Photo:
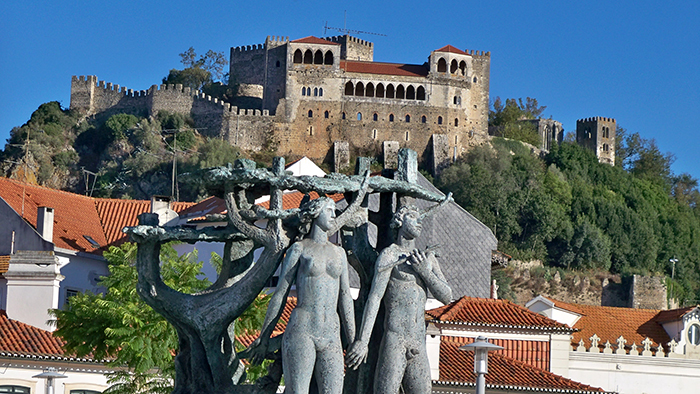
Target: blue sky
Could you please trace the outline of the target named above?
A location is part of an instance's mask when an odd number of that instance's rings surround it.
[[[99,79],[140,91],[160,82],[171,68],[181,68],[179,54],[191,46],[201,53],[211,49],[229,54],[229,47],[262,43],[267,35],[288,36],[292,39],[324,35],[324,25],[343,27],[345,10],[348,29],[381,33],[387,36],[357,35],[375,43],[375,61],[422,64],[431,51],[450,43],[458,48],[491,51],[491,97],[533,97],[548,108],[543,115],[561,121],[566,131],[574,131],[576,119],[596,116],[615,117],[619,125],[646,138],[655,138],[662,151],[675,154],[674,173],[688,172],[700,179],[698,160],[700,136],[696,119],[700,106],[700,2],[696,1],[480,1],[476,2],[374,1],[335,2],[321,1],[126,1],[94,2],[69,0],[49,2],[26,0],[0,3],[0,133],[0,143],[6,140],[12,127],[24,124],[39,104],[56,100],[69,107],[71,75],[97,75]]]

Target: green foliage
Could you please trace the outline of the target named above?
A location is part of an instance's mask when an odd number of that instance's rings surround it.
[[[492,147],[478,147],[466,154],[454,165],[444,171],[435,184],[445,192],[452,191],[456,201],[492,229],[499,241],[499,249],[517,258],[539,258],[551,266],[575,269],[609,269],[614,273],[671,274],[670,258],[678,258],[673,289],[682,302],[694,302],[700,295],[700,211],[697,207],[700,194],[697,189],[698,182],[686,173],[676,177],[669,173],[667,165],[670,161],[657,154],[658,150],[651,142],[636,142],[629,146],[626,169],[599,163],[593,153],[572,143],[557,145],[542,159],[532,156],[527,148],[516,142],[493,138]]]
[[[151,309],[137,294],[137,274],[135,264],[137,246],[127,242],[120,247],[111,247],[103,254],[109,263],[110,275],[101,278],[101,285],[107,289],[103,294],[82,293],[72,297],[64,310],[52,310],[56,326],[55,335],[66,341],[65,349],[79,356],[91,355],[94,359],[108,359],[110,366],[128,368],[111,374],[109,382],[113,385],[107,393],[167,393],[172,390],[171,381],[174,375],[173,353],[179,348],[176,331],[162,316]],[[161,275],[165,284],[177,291],[190,294],[206,289],[211,283],[202,276],[202,264],[198,259],[196,251],[181,256],[169,245],[164,245],[161,250]],[[251,334],[261,327],[269,297],[261,295],[236,322],[235,335]],[[259,376],[265,372],[258,367],[249,371],[249,379]]]
[[[205,168],[225,165],[234,161],[241,156],[238,148],[221,139],[213,138],[209,138],[198,148],[199,156],[192,159],[199,168]]]
[[[507,99],[504,105],[499,96],[492,103],[492,109],[489,110],[489,126],[494,132],[496,136],[512,139],[528,143],[537,147],[540,146],[541,140],[535,125],[526,121],[539,118],[546,108],[546,106],[539,106],[537,100],[533,98],[527,97],[525,102],[521,99]]]
[[[129,114],[117,114],[110,117],[105,123],[104,127],[107,132],[109,137],[112,141],[117,140],[122,140],[126,139],[126,132],[130,129],[137,125],[139,118],[133,115]]]
[[[175,69],[171,69],[168,76],[162,79],[164,84],[181,84],[186,87],[197,90],[202,90],[205,86],[214,84],[215,82],[224,78],[226,66],[228,62],[222,52],[217,52],[210,50],[204,55],[198,58],[194,48],[190,47],[188,50],[180,54],[181,61],[185,68],[181,70]]]

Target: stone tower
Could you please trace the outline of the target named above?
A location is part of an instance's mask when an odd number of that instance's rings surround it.
[[[599,162],[614,165],[615,161],[615,142],[616,120],[612,118],[598,117],[582,119],[577,120],[576,127],[576,142],[580,145],[595,152]]]

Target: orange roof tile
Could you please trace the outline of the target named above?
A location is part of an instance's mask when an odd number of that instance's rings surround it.
[[[272,336],[273,337],[280,335],[283,333],[291,315],[292,310],[296,307],[297,301],[296,297],[288,297],[281,315],[280,318],[273,331]],[[251,334],[241,335],[236,337],[243,346],[247,347],[251,345],[260,334],[261,333],[257,331]]]
[[[123,243],[128,238],[121,231],[123,227],[136,225],[138,214],[150,211],[150,201],[136,200],[103,199],[84,196],[59,190],[47,188],[0,177],[0,195],[20,216],[24,205],[24,219],[36,228],[37,208],[43,206],[54,208],[54,217],[53,242],[56,247],[77,251],[101,254],[108,245]],[[172,206],[174,211],[179,212],[195,204],[191,203],[174,202]],[[96,249],[84,236],[90,237],[102,247]]]
[[[107,245],[119,245],[127,240],[126,234],[122,233],[122,229],[127,226],[136,226],[138,223],[138,214],[150,212],[151,205],[151,201],[139,200],[103,199],[95,198],[95,203],[99,217],[101,218],[101,223],[104,230]],[[174,202],[170,205],[174,211],[179,213],[190,207],[196,203]]]
[[[295,43],[301,43],[314,44],[335,45],[340,45],[339,43],[330,41],[313,36],[309,36],[299,39],[297,39],[290,42]]]
[[[580,331],[574,333],[572,337],[572,345],[577,346],[582,338],[587,347],[590,346],[590,339],[595,333],[600,339],[599,345],[601,349],[607,340],[616,347],[616,339],[623,335],[628,346],[635,342],[638,346],[648,337],[654,342],[653,348],[661,344],[665,346],[670,340],[669,336],[660,324],[656,322],[655,317],[659,314],[660,310],[581,305],[575,305],[581,312],[581,317],[573,326]],[[555,306],[568,309],[568,305],[555,300]]]
[[[569,332],[573,331],[569,326],[530,311],[523,307],[506,300],[467,297],[465,296],[445,306],[426,311],[427,315],[434,321],[477,326],[492,326],[529,329],[536,328],[541,330]]]
[[[37,214],[37,208],[42,206],[54,208],[54,217],[53,242],[56,247],[77,251],[92,252],[96,250],[84,236],[88,236],[95,240],[98,244],[103,245],[107,243],[94,202],[94,198],[20,182],[6,178],[0,178],[0,195],[18,214],[22,215],[22,205],[24,210],[23,218],[36,228]]]
[[[485,377],[487,388],[498,389],[526,389],[530,391],[579,393],[603,392],[602,389],[582,384],[547,371],[493,352],[489,354],[489,372]],[[442,337],[440,348],[440,380],[434,383],[434,388],[441,386],[475,386],[475,381],[473,352],[459,350],[460,343],[455,341],[450,337]]]
[[[503,347],[503,349],[488,353],[491,354],[498,354],[520,361],[537,368],[548,370],[550,366],[550,341],[521,340],[490,338],[489,341],[494,344]],[[474,337],[458,337],[442,336],[450,341],[462,345],[474,342]]]
[[[351,61],[341,61],[340,67],[347,72],[384,75],[407,76],[413,76],[424,77],[428,75],[429,70],[426,66],[421,65],[390,63],[359,61]]]
[[[0,256],[0,274],[6,273],[9,267],[9,263],[10,257],[9,255],[5,256]]]
[[[680,320],[685,315],[689,312],[700,306],[691,306],[677,309],[660,311],[655,317],[654,320],[659,323],[663,323],[671,321]]]
[[[467,53],[451,45],[447,45],[439,49],[435,50],[435,52],[441,52],[454,53],[463,55],[467,55]]]
[[[21,322],[13,320],[8,318],[4,310],[0,310],[0,352],[23,354],[52,355],[63,356],[65,353],[63,349],[65,342],[58,338],[53,336],[50,331],[43,330]]]

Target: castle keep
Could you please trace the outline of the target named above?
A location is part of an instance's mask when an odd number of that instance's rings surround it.
[[[577,120],[576,127],[576,140],[578,144],[594,152],[600,163],[615,165],[615,146],[616,120],[612,118],[600,117],[591,117]]]
[[[335,154],[347,158],[354,154],[380,154],[387,140],[389,145],[410,148],[419,152],[431,167],[437,170],[473,146],[483,143],[488,137],[490,52],[464,51],[449,45],[430,52],[426,63],[418,64],[373,62],[373,43],[346,35],[326,38],[308,37],[291,41],[287,38],[269,36],[263,44],[230,48],[230,82],[239,88],[235,106],[178,85],[155,85],[144,91],[135,91],[97,80],[96,76],[72,77],[70,108],[89,114],[125,112],[153,115],[162,110],[189,114],[203,134],[225,138],[232,144],[246,150],[274,149],[278,155],[303,156],[326,161]]]

